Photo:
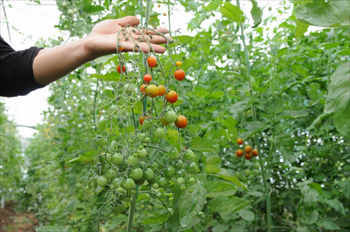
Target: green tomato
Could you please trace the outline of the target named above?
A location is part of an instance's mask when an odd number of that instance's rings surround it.
[[[147,168],[144,172],[144,177],[147,181],[151,181],[154,177],[154,173],[152,169],[151,168]]]
[[[182,177],[178,177],[175,182],[177,185],[182,185],[184,183],[185,179]]]
[[[109,110],[113,112],[117,110],[118,108],[118,106],[116,105],[111,105],[109,108]]]
[[[234,175],[235,177],[240,178],[241,174],[240,172],[235,172]]]
[[[238,70],[239,72],[239,66],[235,66],[237,65],[233,66],[233,70],[237,72]]]
[[[143,175],[142,178],[138,180],[135,180],[135,183],[138,185],[143,185],[145,181],[145,179]]]
[[[241,176],[240,179],[242,182],[247,182],[248,180],[245,176]]]
[[[183,158],[186,160],[192,161],[194,158],[194,153],[189,149],[184,153]]]
[[[73,9],[74,13],[78,13],[78,9],[74,8],[76,9]]]
[[[196,182],[195,178],[193,177],[191,177],[187,180],[189,181],[187,182],[192,184]]]
[[[246,70],[246,69],[245,65],[241,64],[239,67],[240,70],[242,71]]]
[[[62,5],[62,7],[67,7],[67,3],[65,2],[63,2]]]
[[[174,159],[178,158],[179,154],[177,150],[178,149],[173,148],[168,154],[170,159],[174,160]]]
[[[114,171],[116,170],[110,169],[109,169],[106,174],[107,179],[109,179],[110,180],[114,178],[112,177],[114,177],[116,172]]]
[[[126,202],[130,202],[131,198],[130,196],[126,196],[125,198],[124,196],[124,201]]]
[[[118,146],[118,142],[116,141],[112,141],[110,145],[110,149],[114,151],[115,150],[116,150]]]
[[[138,150],[141,150],[145,147],[143,145],[139,145]]]
[[[269,5],[268,10],[271,11],[272,9],[271,5],[270,7]]]
[[[135,168],[131,170],[130,175],[133,180],[138,180],[142,178],[143,174],[143,172],[141,168]]]
[[[70,8],[67,12],[67,14],[72,16],[73,14],[74,16],[74,11],[71,9]]]
[[[172,110],[168,111],[165,115],[165,117],[166,121],[170,123],[175,122],[176,118],[177,118],[177,114]]]
[[[106,143],[106,139],[104,138],[100,138],[100,137],[96,139],[95,142],[97,146],[104,146]]]
[[[134,91],[134,87],[133,84],[129,83],[127,83],[123,86],[123,90],[127,93],[132,93]]]
[[[229,76],[227,80],[231,82],[235,80],[235,79],[233,76]],[[231,90],[232,90],[232,89],[231,88]]]
[[[254,167],[255,169],[259,169],[260,168],[260,164],[258,163],[254,163]]]
[[[135,140],[133,139],[128,139],[128,143],[132,145],[133,144],[135,143]]]
[[[139,159],[138,158],[133,156],[129,156],[127,160],[127,161],[130,166],[135,166],[139,163]]]
[[[113,209],[113,213],[118,214],[124,212],[126,209],[126,207],[124,203],[120,203],[116,205],[115,205]]]
[[[192,188],[191,188],[187,190],[189,191],[187,192],[191,193],[195,190]]]
[[[182,169],[177,171],[175,172],[177,173],[175,173],[177,177],[181,177],[185,175],[185,171]]]
[[[149,165],[149,169],[150,167],[154,172],[156,170],[158,165],[156,164],[158,163],[153,162]]]
[[[233,41],[233,46],[237,46],[238,45],[237,41]],[[238,70],[237,69],[237,71],[238,71]]]
[[[182,191],[186,189],[186,186],[185,185],[181,185],[180,188],[181,192]]]
[[[146,135],[145,133],[139,133],[138,136],[139,139],[141,139],[147,136]]]
[[[150,137],[146,137],[142,139],[142,143],[143,142],[147,143],[150,142]],[[146,145],[147,145],[147,144],[146,143]]]
[[[117,190],[117,192],[123,195],[126,193],[125,189],[121,187],[118,187]]]
[[[252,176],[251,175],[251,171],[248,169],[246,169],[244,173],[246,177]]]
[[[134,180],[130,178],[127,178],[123,183],[123,188],[126,190],[130,190],[134,188],[135,184]]]
[[[159,188],[159,184],[157,183],[155,183],[151,186],[155,189],[158,189]]]
[[[153,120],[149,119],[145,119],[145,121],[143,123],[143,127],[145,130],[149,130],[154,124]]]
[[[168,178],[170,178],[175,175],[175,171],[174,167],[171,166],[167,167],[164,171],[164,175]]]
[[[175,168],[178,169],[183,169],[184,167],[183,161],[182,160],[178,160],[174,165]]]
[[[192,162],[187,166],[185,168],[187,173],[196,173],[197,171],[197,167],[196,163]]]
[[[147,150],[144,148],[140,149],[142,150],[138,150],[138,157],[143,158],[147,155]]]
[[[163,128],[159,127],[154,131],[154,136],[159,139],[162,139],[165,135],[165,130]]]
[[[168,186],[169,182],[167,178],[163,177],[160,177],[158,181],[159,186],[163,188],[167,186]]]
[[[106,177],[102,176],[99,176],[96,181],[97,181],[97,185],[101,187],[105,187],[106,186],[108,181]]]
[[[119,165],[123,163],[123,156],[119,153],[115,153],[111,158],[111,163],[115,165]]]
[[[138,192],[134,189],[133,188],[130,192],[131,195],[136,195],[137,193]]]

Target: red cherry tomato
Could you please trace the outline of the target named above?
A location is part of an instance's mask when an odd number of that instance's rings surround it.
[[[156,57],[151,56],[147,58],[148,66],[152,68],[155,67],[156,67],[157,63],[156,59],[154,58]]]
[[[144,93],[145,93],[146,89],[146,88],[148,84],[142,84],[140,87],[140,91]]]
[[[145,82],[150,82],[152,80],[152,76],[149,74],[145,74],[143,78]]]
[[[119,73],[121,73],[121,68],[119,64],[117,67],[118,74]],[[122,66],[123,74],[126,70],[126,69],[124,65],[123,64],[123,68]]]
[[[178,97],[177,93],[173,90],[169,91],[166,95],[166,100],[171,103],[175,103],[177,101]]]
[[[188,123],[187,119],[183,116],[182,115],[178,115],[175,122],[174,122],[176,126],[176,127],[180,128],[184,128],[186,127]]]
[[[252,158],[252,153],[246,153],[245,156],[246,159],[249,160]]]
[[[174,73],[175,80],[176,78],[178,81],[182,81],[185,77],[185,72],[181,69],[177,69]]]

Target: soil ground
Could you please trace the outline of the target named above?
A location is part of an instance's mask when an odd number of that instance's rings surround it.
[[[13,209],[13,203],[7,203],[4,209],[0,209],[0,232],[35,232],[34,226],[38,226],[38,220],[32,214],[25,212],[15,212]]]

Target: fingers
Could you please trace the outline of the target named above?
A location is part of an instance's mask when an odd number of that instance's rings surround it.
[[[166,37],[154,35],[148,36],[141,36],[133,35],[134,40],[140,42],[146,42],[146,40],[153,44],[167,43],[168,40],[169,42],[173,40],[171,37]]]
[[[128,16],[118,19],[116,19],[117,23],[122,27],[124,27],[128,25],[130,25],[134,26],[140,24],[140,20],[137,17],[133,16]]]
[[[163,34],[165,34],[169,32],[168,29],[164,28],[159,28],[154,30],[157,31],[155,32],[152,30],[142,29],[140,30],[135,28],[131,28],[127,30],[131,33],[137,34],[135,35],[140,35],[141,33],[145,35],[155,35],[156,33],[156,32]]]
[[[139,47],[144,53],[153,52],[153,51],[156,53],[163,53],[167,50],[164,47],[156,44],[151,44],[151,48],[149,47],[147,43],[143,42],[137,44],[139,45],[137,46],[132,42],[122,42],[121,44],[123,47],[123,51],[127,52],[130,51],[139,51]]]

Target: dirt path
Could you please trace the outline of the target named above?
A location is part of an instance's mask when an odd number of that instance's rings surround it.
[[[11,203],[6,205],[4,209],[0,209],[0,232],[35,232],[34,226],[38,226],[38,221],[34,216],[30,214],[25,212],[17,213],[16,212],[12,210],[12,205]]]

